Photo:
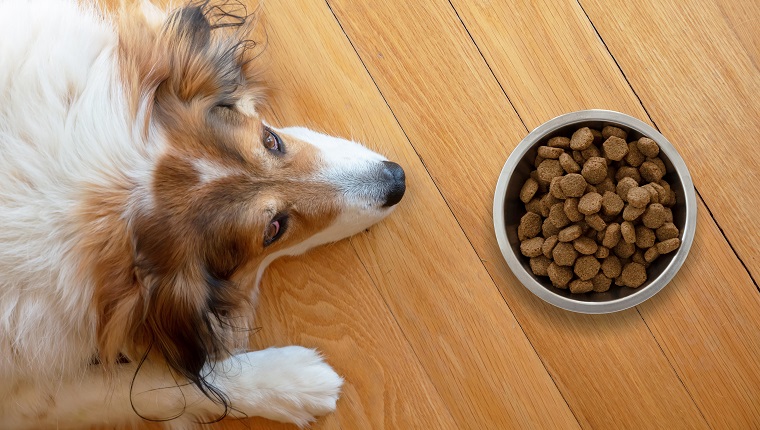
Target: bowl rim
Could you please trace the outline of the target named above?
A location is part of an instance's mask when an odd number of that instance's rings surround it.
[[[675,148],[660,132],[637,118],[615,111],[599,109],[591,109],[572,112],[558,116],[538,126],[525,137],[510,154],[502,169],[495,189],[493,209],[494,230],[501,253],[511,270],[523,285],[544,301],[563,309],[579,313],[598,314],[617,312],[633,307],[649,299],[664,288],[674,277],[686,259],[692,245],[696,230],[697,214],[696,194],[689,171],[683,159]],[[530,149],[546,136],[565,126],[587,121],[596,121],[616,123],[635,130],[656,141],[675,168],[676,173],[680,177],[684,190],[686,214],[682,243],[672,260],[659,275],[646,286],[628,296],[604,302],[583,302],[574,300],[555,294],[534,279],[526,270],[519,260],[508,241],[505,220],[506,191],[509,180],[519,163]]]

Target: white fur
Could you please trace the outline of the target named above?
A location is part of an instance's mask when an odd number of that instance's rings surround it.
[[[131,209],[152,204],[147,192],[154,162],[163,150],[160,130],[151,130],[148,137],[128,118],[129,107],[120,80],[116,55],[118,39],[114,26],[91,7],[82,7],[72,0],[0,0],[0,251],[0,428],[80,428],[88,425],[137,421],[131,402],[142,416],[159,419],[180,416],[173,424],[183,425],[199,417],[215,418],[222,409],[205,397],[193,385],[178,385],[162,365],[145,364],[131,387],[135,364],[122,365],[110,382],[90,361],[96,354],[96,317],[92,309],[93,281],[75,270],[82,263],[75,247],[88,233],[74,227],[80,200],[87,187],[111,187],[126,181],[132,186]],[[301,425],[335,409],[342,380],[315,351],[294,346],[238,355],[214,366],[207,379],[229,396],[233,407],[248,415],[257,415]],[[343,238],[376,223],[390,212],[371,184],[384,158],[356,144],[297,127],[281,131],[320,147],[325,167],[320,179],[339,185],[344,194],[340,216],[330,227],[297,245],[268,258],[260,267],[258,281],[264,268],[277,256],[301,253],[314,246]],[[203,180],[211,181],[232,173],[200,159],[194,163]],[[164,14],[147,4],[146,17],[159,26]]]

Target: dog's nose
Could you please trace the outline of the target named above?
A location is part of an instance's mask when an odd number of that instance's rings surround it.
[[[386,179],[390,184],[386,196],[386,200],[383,207],[390,207],[396,205],[402,198],[405,192],[405,173],[401,166],[395,163],[388,161],[383,161],[384,166],[383,173]]]

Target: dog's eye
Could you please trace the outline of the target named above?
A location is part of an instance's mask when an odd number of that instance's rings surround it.
[[[264,245],[265,247],[273,243],[282,236],[286,229],[288,221],[288,216],[280,214],[276,216],[269,224],[266,229],[264,235]]]
[[[263,142],[264,147],[272,151],[284,153],[284,147],[282,142],[279,136],[269,129],[267,127],[264,131]]]

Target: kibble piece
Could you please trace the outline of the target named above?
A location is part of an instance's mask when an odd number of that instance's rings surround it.
[[[547,270],[550,280],[555,287],[565,289],[567,288],[569,283],[573,278],[574,276],[572,268],[564,266],[557,265],[554,261],[549,266]]]
[[[531,270],[535,275],[540,276],[548,276],[548,271],[547,273],[548,268],[552,261],[542,255],[541,256],[530,258],[530,264]]]
[[[603,148],[605,157],[611,160],[618,161],[622,160],[626,156],[628,152],[628,146],[627,142],[619,137],[615,136],[611,136],[602,144]]]
[[[602,245],[608,248],[614,248],[620,240],[622,236],[621,229],[621,225],[617,223],[611,223],[605,231],[603,240],[602,241]]]
[[[663,178],[665,171],[661,170],[659,166],[655,163],[651,161],[645,161],[639,168],[640,175],[648,182],[656,182]]]
[[[627,202],[632,206],[639,208],[645,208],[649,204],[651,197],[649,192],[645,188],[641,187],[634,187],[629,190],[627,196]]]
[[[554,177],[563,175],[564,172],[558,160],[552,159],[546,159],[539,165],[537,169],[538,173],[539,181],[549,184]]]
[[[541,199],[533,199],[526,203],[525,207],[528,212],[532,212],[540,215],[542,206],[540,200]]]
[[[631,257],[634,253],[636,249],[635,244],[631,243],[622,240],[613,248],[613,252],[619,257],[624,259]]]
[[[594,138],[594,140],[593,144],[596,145],[600,144],[601,143],[603,138],[602,133],[598,130],[593,128],[591,129],[590,129]]]
[[[581,173],[587,182],[591,184],[601,184],[607,177],[607,163],[605,159],[601,157],[590,157],[583,165]]]
[[[581,152],[582,151],[577,151],[573,150],[571,155],[572,155],[573,160],[580,165],[582,165],[583,164],[585,160]]]
[[[584,215],[578,211],[578,207],[579,199],[575,198],[570,198],[565,200],[564,205],[564,210],[566,215],[570,221],[575,222],[580,221],[584,219]]]
[[[665,208],[660,204],[650,204],[642,216],[642,221],[645,226],[652,229],[656,229],[660,227],[665,223],[666,219],[666,215]]]
[[[542,210],[541,214],[545,217],[549,217],[549,212],[552,206],[562,201],[548,193],[541,198]]]
[[[597,273],[591,280],[593,287],[593,292],[604,292],[608,291],[611,285],[612,281],[611,279],[607,277],[602,273]]]
[[[663,176],[667,171],[666,166],[660,157],[655,157],[653,158],[647,158],[646,162],[647,161],[651,162],[657,165],[661,172],[663,172]]]
[[[619,179],[616,189],[618,195],[624,202],[627,201],[628,192],[632,189],[638,187],[638,183],[635,179],[628,177],[624,177],[626,178]]]
[[[644,257],[644,258],[647,263],[650,263],[659,257],[660,255],[659,251],[658,251],[656,246],[654,246],[646,250]]]
[[[609,248],[608,248],[604,246],[599,246],[596,253],[593,255],[597,258],[602,260],[608,258],[610,254]]]
[[[531,178],[528,178],[522,188],[520,192],[520,199],[523,203],[527,203],[531,201],[531,200],[535,195],[538,190],[538,182]]]
[[[643,265],[646,267],[647,263],[645,260],[644,256],[644,252],[640,249],[636,249],[634,253],[631,258],[632,261]]]
[[[569,288],[572,293],[578,294],[585,293],[589,292],[593,290],[593,283],[590,281],[585,281],[577,279],[569,283]]]
[[[667,254],[676,250],[680,245],[680,238],[673,238],[657,243],[657,248],[658,252],[662,255]]]
[[[520,249],[522,254],[527,257],[536,257],[542,254],[542,246],[544,242],[544,239],[540,237],[535,237],[521,242]]]
[[[542,237],[546,238],[557,235],[561,229],[555,225],[548,217],[543,221],[542,228]]]
[[[646,160],[646,156],[642,154],[639,150],[636,142],[629,142],[628,145],[628,153],[625,157],[625,162],[629,165],[634,167],[638,167]]]
[[[663,204],[664,205],[666,204],[669,197],[669,190],[668,190],[664,187],[658,183],[650,183],[649,185],[657,191],[659,203]]]
[[[527,212],[521,219],[520,223],[518,227],[518,237],[522,240],[535,237],[541,232],[542,221],[541,216],[532,212]]]
[[[603,128],[601,132],[603,139],[607,139],[611,136],[615,136],[623,140],[627,139],[627,132],[617,127],[608,125]]]
[[[584,160],[588,160],[593,157],[601,157],[602,154],[600,150],[595,145],[591,145],[586,149],[582,151],[581,150],[582,157],[583,155]]]
[[[624,266],[621,276],[623,285],[630,288],[638,288],[645,282],[647,277],[646,270],[645,266],[638,263],[632,262]]]
[[[636,241],[636,234],[634,225],[628,221],[624,221],[621,225],[621,234],[624,241],[630,244],[634,244]]]
[[[637,208],[630,205],[626,205],[623,212],[623,219],[626,221],[630,221],[632,222],[638,219],[641,215],[645,213],[646,208]]]
[[[539,156],[545,159],[558,159],[565,151],[561,148],[546,146],[540,146],[537,151],[538,155]]]
[[[558,242],[558,238],[557,235],[553,235],[546,238],[543,243],[541,248],[543,255],[547,257],[547,258],[551,258],[551,254],[555,246]]]
[[[553,178],[550,184],[549,191],[554,197],[558,199],[563,200],[567,197],[564,193],[561,188],[560,183],[562,176],[558,176]]]
[[[561,266],[571,266],[574,264],[578,254],[571,243],[563,242],[559,242],[554,248],[552,252],[552,256],[555,263]]]
[[[598,193],[603,195],[607,192],[611,192],[614,193],[616,192],[616,188],[615,184],[612,179],[608,176],[602,183],[596,185],[597,191]]]
[[[575,263],[574,269],[574,273],[582,280],[589,280],[595,276],[598,272],[601,266],[598,260],[594,257],[590,255],[586,255],[578,258]]]
[[[586,223],[592,228],[597,231],[603,231],[607,226],[603,219],[597,214],[593,214],[591,215],[587,215],[585,218]]]
[[[655,236],[655,232],[651,229],[641,225],[636,227],[635,233],[636,241],[635,240],[636,246],[642,249],[647,249],[653,247],[655,244],[656,237]]]
[[[564,193],[568,197],[581,197],[586,189],[587,183],[583,176],[580,174],[574,173],[570,173],[562,177],[560,184]]]
[[[659,198],[659,194],[651,182],[650,184],[645,184],[642,188],[646,190],[649,194],[649,201],[652,203],[660,203]]]
[[[574,247],[580,254],[585,255],[590,255],[595,254],[598,248],[598,244],[594,239],[584,236],[577,238],[573,243]]]
[[[622,265],[620,259],[614,255],[609,255],[601,264],[601,270],[605,276],[613,279],[619,277],[622,271]]]
[[[617,170],[615,178],[620,181],[624,178],[628,177],[634,179],[637,185],[641,182],[642,175],[638,169],[634,167],[628,166],[622,166]]]
[[[566,215],[564,211],[564,207],[563,203],[557,203],[551,207],[550,212],[548,218],[555,226],[561,229],[570,224],[570,220]]]
[[[558,235],[559,242],[571,242],[581,236],[583,232],[582,228],[579,225],[575,224],[561,230]]]
[[[568,173],[579,173],[581,170],[580,166],[573,160],[572,156],[566,153],[564,153],[559,156],[559,161],[562,168]]]
[[[603,194],[602,205],[603,213],[604,215],[615,216],[619,214],[624,208],[624,203],[621,197],[617,194],[613,192],[608,191]]]
[[[574,132],[570,140],[570,147],[574,150],[581,151],[591,146],[594,140],[594,135],[588,127],[584,127]]]
[[[637,146],[640,152],[647,157],[651,158],[656,157],[659,153],[659,147],[657,143],[653,140],[646,137],[642,137],[637,141]]]
[[[585,215],[589,215],[597,213],[601,209],[602,201],[602,196],[595,192],[590,192],[584,195],[579,201],[578,205],[578,209],[581,213]]]
[[[537,155],[533,163],[534,167],[538,168],[538,167],[545,159],[546,158]],[[536,175],[536,178],[537,180],[537,176]],[[537,172],[535,173],[537,174]]]
[[[550,147],[554,147],[559,148],[566,149],[570,148],[570,139],[566,137],[562,136],[558,136],[556,137],[550,138],[546,144]]]
[[[656,236],[658,241],[664,241],[670,239],[675,238],[679,236],[679,231],[677,227],[671,222],[669,222],[664,224],[656,230]]]

